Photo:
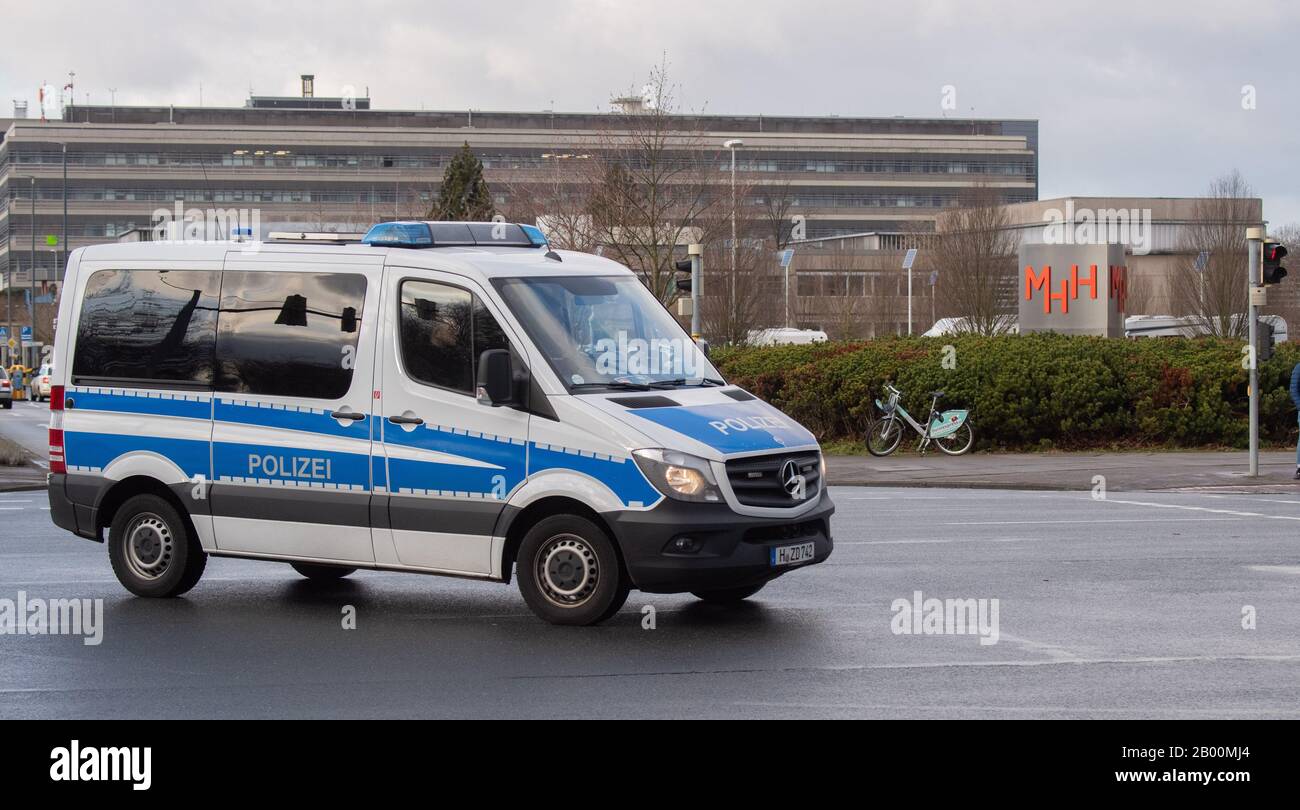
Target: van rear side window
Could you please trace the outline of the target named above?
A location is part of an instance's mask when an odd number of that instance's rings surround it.
[[[216,390],[243,394],[333,400],[346,396],[351,385],[367,288],[365,276],[349,274],[226,271],[222,285],[216,351]]]
[[[104,270],[96,272],[87,280],[74,353],[73,376],[137,382],[165,382],[204,387],[212,385],[220,272],[203,271]]]

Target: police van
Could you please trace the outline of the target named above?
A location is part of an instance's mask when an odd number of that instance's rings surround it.
[[[830,502],[818,443],[808,430],[741,388],[728,384],[632,271],[603,257],[551,249],[539,228],[509,223],[387,222],[350,244],[311,234],[261,242],[143,242],[86,247],[72,252],[60,302],[51,391],[49,499],[55,523],[81,537],[107,543],[112,568],[126,590],[143,597],[174,597],[196,586],[210,555],[280,561],[314,581],[341,578],[361,568],[436,574],[508,583],[516,576],[525,601],[540,618],[559,624],[594,624],[616,614],[633,588],[652,593],[688,592],[716,604],[739,602],[793,569],[824,561],[832,551]]]

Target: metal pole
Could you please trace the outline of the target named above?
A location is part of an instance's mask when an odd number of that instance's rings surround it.
[[[790,267],[792,261],[786,263],[784,276],[785,292],[785,310],[784,327],[790,328]]]
[[[699,340],[701,336],[702,267],[702,258],[703,244],[690,244],[687,251],[691,261],[691,277],[692,281],[691,290],[692,311],[691,318],[691,335],[694,340]]]
[[[736,306],[736,281],[737,259],[737,212],[736,189],[736,148],[734,145],[731,149],[731,259],[731,307],[734,313]]]
[[[66,270],[68,251],[68,201],[67,186],[68,176],[67,172],[68,168],[67,160],[68,154],[67,145],[65,142],[62,146],[62,203],[63,207],[62,236],[62,244],[60,260],[60,265],[56,267],[56,274],[52,281],[62,281],[62,275],[57,272],[60,266]]]
[[[29,276],[29,299],[28,304],[29,320],[32,330],[33,342],[35,338],[35,301],[35,288],[34,283],[37,266],[36,259],[37,254],[36,247],[36,179],[33,175],[30,179],[31,183],[31,225],[32,229],[31,236],[31,252]],[[20,338],[19,345],[19,352],[22,353],[24,348]]]
[[[907,267],[907,288],[908,310],[908,328],[907,333],[909,336],[913,334],[913,274],[911,266]]]
[[[1264,234],[1264,228],[1253,227],[1248,229],[1248,337],[1250,350],[1249,385],[1249,477],[1257,477],[1259,473],[1259,404],[1257,343],[1258,325],[1258,308],[1255,303],[1254,292],[1261,280],[1260,251]]]

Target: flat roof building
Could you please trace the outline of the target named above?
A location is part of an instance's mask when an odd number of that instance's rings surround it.
[[[454,151],[467,142],[481,160],[498,209],[509,212],[511,190],[546,180],[566,159],[589,151],[598,132],[619,126],[618,114],[601,113],[374,110],[368,99],[256,98],[241,108],[68,106],[63,120],[12,119],[0,132],[0,262],[6,284],[26,288],[34,264],[36,285],[59,280],[65,250],[113,240],[127,231],[151,225],[157,208],[257,209],[263,231],[295,224],[318,229],[359,230],[384,219],[424,216]],[[678,115],[670,120],[692,136],[690,148],[719,153],[716,182],[729,182],[730,163],[721,143],[741,138],[736,171],[745,184],[781,187],[790,199],[789,213],[804,217],[809,238],[866,231],[898,231],[930,222],[966,188],[981,183],[999,188],[1007,201],[1033,201],[1038,196],[1038,123],[1028,120]],[[63,244],[65,144],[68,244]]]

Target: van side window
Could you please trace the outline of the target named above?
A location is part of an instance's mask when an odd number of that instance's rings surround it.
[[[346,396],[351,387],[367,287],[364,275],[348,274],[226,271],[222,283],[216,345],[216,390],[242,394],[332,400]]]
[[[448,285],[421,281],[405,281],[401,288],[400,336],[403,365],[412,379],[418,382],[469,394],[473,393],[478,356],[487,349],[508,348],[509,343],[500,325],[478,298],[466,290]]]
[[[101,270],[91,275],[86,284],[74,352],[73,376],[128,382],[169,382],[206,387],[212,384],[220,271]]]

